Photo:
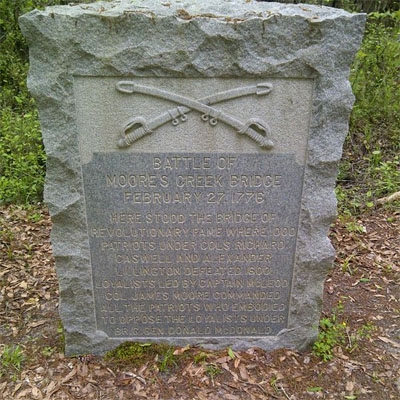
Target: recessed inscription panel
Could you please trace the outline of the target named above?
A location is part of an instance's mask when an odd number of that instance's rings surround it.
[[[297,164],[293,155],[224,153],[191,153],[131,154],[114,152],[105,154],[95,153],[91,162],[83,166],[86,205],[93,272],[97,327],[112,337],[150,337],[261,336],[275,335],[287,326],[288,310],[297,234],[303,175],[303,167]]]

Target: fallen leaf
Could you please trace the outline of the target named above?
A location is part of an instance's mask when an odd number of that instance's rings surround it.
[[[354,388],[354,382],[352,381],[347,381],[345,385],[345,390],[348,392],[353,392]]]
[[[37,387],[33,386],[32,389],[32,394],[35,398],[42,399],[43,399],[43,396],[41,392]]]
[[[27,289],[28,285],[26,281],[22,281],[21,283],[20,281],[19,287],[23,289]]]
[[[379,339],[384,342],[393,346],[397,348],[400,348],[400,344],[386,337],[378,336]]]
[[[240,400],[240,397],[227,393],[225,394],[224,395],[224,399],[231,400]]]
[[[23,398],[26,399],[30,397],[31,396],[27,397],[25,397],[29,394],[30,396],[31,392],[31,388],[27,389],[26,389],[22,391],[18,394],[16,398],[19,399]]]
[[[230,361],[232,359],[228,356],[223,356],[225,357],[221,357],[216,360],[215,359],[215,363],[222,364],[224,364]]]
[[[182,354],[187,351],[190,350],[190,346],[188,344],[187,346],[180,348],[176,349],[173,353],[173,355],[178,355]]]
[[[73,368],[71,372],[61,380],[62,384],[64,384],[74,377],[77,373],[77,369],[75,368]]]
[[[49,385],[46,387],[45,392],[46,394],[50,394],[55,388],[57,386],[55,382],[53,381],[51,381]]]
[[[42,320],[40,321],[34,322],[29,324],[28,327],[32,328],[36,328],[37,327],[45,324],[49,322],[46,320]]]
[[[246,368],[243,364],[239,366],[239,371],[241,379],[246,381],[249,380],[248,372],[247,372]]]

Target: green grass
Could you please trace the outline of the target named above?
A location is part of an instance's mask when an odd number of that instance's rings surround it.
[[[19,373],[21,369],[23,361],[26,359],[21,348],[17,345],[7,346],[6,344],[0,353],[0,377],[6,375],[10,375],[16,378],[17,373]]]

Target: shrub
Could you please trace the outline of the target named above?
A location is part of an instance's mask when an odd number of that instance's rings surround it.
[[[47,5],[66,4],[66,1],[35,0],[16,0],[11,2],[7,0],[0,0],[0,131],[0,203],[28,203],[37,201],[42,199],[43,185],[45,170],[45,157],[41,139],[41,134],[34,102],[27,90],[26,79],[28,68],[28,51],[26,43],[19,28],[18,21],[19,16],[35,8],[42,8]]]
[[[400,11],[382,14],[374,13],[369,15],[362,47],[358,53],[354,63],[351,78],[352,86],[356,99],[352,115],[351,125],[353,136],[364,132],[364,137],[358,140],[358,144],[363,146],[368,150],[373,150],[378,146],[386,146],[390,148],[399,146],[400,116]]]
[[[0,203],[29,203],[41,201],[43,192],[43,185],[45,170],[45,157],[42,144],[39,124],[36,111],[34,110],[22,114],[18,112],[14,111],[9,107],[1,111],[0,127],[1,131],[0,142],[0,153],[1,157],[0,166]]]
[[[350,133],[346,140],[343,159],[341,164],[338,182],[340,186],[338,190],[341,196],[343,210],[359,213],[365,206],[373,206],[376,199],[400,189],[400,168],[398,155],[400,146],[400,11],[382,13],[373,13],[369,15],[362,47],[358,53],[354,62],[350,78],[356,99],[350,122]]]

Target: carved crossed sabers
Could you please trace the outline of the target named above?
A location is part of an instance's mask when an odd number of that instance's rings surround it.
[[[149,95],[163,99],[172,101],[180,105],[176,108],[169,110],[147,123],[143,117],[137,117],[130,120],[125,126],[123,136],[118,142],[118,147],[123,148],[128,147],[134,142],[166,123],[172,121],[172,125],[177,125],[180,121],[185,122],[187,119],[187,113],[193,110],[199,111],[202,115],[202,121],[208,121],[213,127],[217,124],[219,120],[232,127],[240,134],[245,134],[251,138],[263,148],[270,149],[274,146],[270,137],[270,128],[265,122],[259,119],[253,118],[244,123],[228,113],[223,112],[210,105],[227,100],[254,94],[259,95],[267,95],[272,89],[272,84],[268,83],[260,83],[256,85],[236,88],[196,100],[156,88],[136,84],[130,81],[119,81],[116,86],[117,90],[123,93],[129,94],[138,93]]]

